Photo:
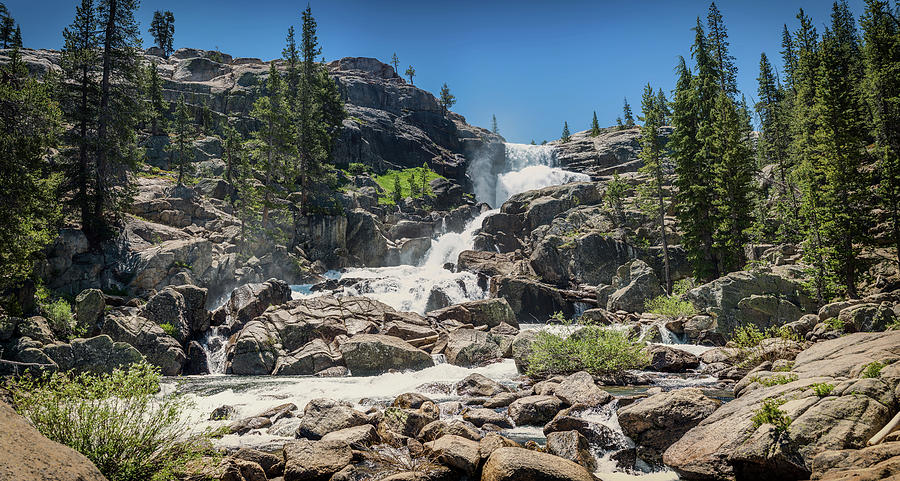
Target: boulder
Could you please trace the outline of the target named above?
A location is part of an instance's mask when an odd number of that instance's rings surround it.
[[[467,376],[456,384],[456,391],[461,396],[485,397],[489,397],[504,393],[510,390],[498,382],[492,380],[481,374],[474,373]]]
[[[330,399],[318,398],[312,400],[306,405],[297,434],[299,436],[315,440],[321,438],[330,433],[345,429],[364,425],[368,423],[368,419],[365,414],[356,410],[345,404]]]
[[[106,481],[106,479],[88,458],[69,447],[46,438],[27,420],[19,415],[7,404],[0,400],[0,450],[3,454],[0,458],[0,479],[17,480],[70,481]]]
[[[778,266],[769,268],[760,268],[749,271],[736,271],[711,282],[689,290],[683,297],[700,310],[712,313],[716,316],[715,331],[724,336],[730,336],[739,325],[752,324],[761,330],[774,326],[778,326],[798,320],[803,314],[814,310],[814,303],[804,292],[801,269],[795,266]]]
[[[536,331],[531,330],[527,331],[522,331],[514,337],[511,348],[512,354],[517,370],[521,373],[525,373],[528,371],[529,359],[532,353],[531,347],[537,335]]]
[[[492,328],[501,324],[506,324],[518,328],[518,324],[515,314],[506,299],[502,298],[492,298],[481,300],[467,302],[460,304],[472,314],[471,323],[476,326],[480,326],[485,325]]]
[[[678,390],[656,394],[638,401],[618,410],[618,419],[624,433],[636,442],[637,448],[637,456],[652,465],[660,465],[662,461],[662,453],[688,431],[710,415],[721,405],[720,401],[706,397],[699,388],[685,388]]]
[[[327,343],[322,339],[314,339],[295,352],[279,357],[274,367],[273,374],[278,375],[311,375],[324,370],[338,365],[342,362],[342,358],[339,352],[335,353]]]
[[[646,302],[665,293],[660,286],[659,280],[651,267],[641,260],[635,260],[620,267],[617,271],[617,278],[613,284],[618,289],[609,296],[607,303],[607,310],[611,311],[644,312],[644,306]]]
[[[141,316],[160,326],[168,326],[167,333],[176,339],[179,343],[184,344],[191,336],[191,323],[188,318],[187,305],[183,295],[172,287],[168,287],[149,298],[141,311]]]
[[[655,344],[647,347],[646,350],[650,359],[649,369],[662,372],[683,372],[689,369],[694,369],[700,366],[700,359],[694,354],[663,344]]]
[[[425,426],[439,419],[439,410],[435,404],[429,401],[425,403],[418,409],[407,409],[392,407],[385,409],[377,429],[379,435],[383,441],[389,442],[404,438],[414,438],[421,432]]]
[[[589,373],[582,371],[573,374],[567,377],[558,385],[554,391],[554,395],[568,405],[582,404],[587,406],[594,407],[606,404],[613,399],[612,395],[598,387]]]
[[[229,325],[241,326],[262,314],[269,306],[282,304],[291,299],[291,293],[289,285],[285,282],[277,279],[270,279],[263,283],[243,285],[233,290],[230,295],[228,301],[213,314],[215,324],[224,324],[228,318]]]
[[[465,410],[463,414],[463,419],[471,423],[476,426],[480,427],[486,424],[492,424],[504,428],[512,428],[513,426],[506,414],[487,408],[471,408]]]
[[[554,396],[542,395],[534,395],[521,398],[511,403],[508,410],[508,414],[513,421],[517,426],[528,425],[543,425],[552,420],[562,406],[562,402]]]
[[[452,419],[447,421],[439,420],[433,421],[422,428],[417,437],[421,440],[426,441],[430,441],[435,440],[445,435],[454,435],[475,441],[480,441],[482,438],[478,428],[472,423],[465,420]]]
[[[595,477],[584,467],[572,461],[553,455],[515,447],[501,447],[493,451],[488,458],[482,470],[481,481],[598,481]]]
[[[825,451],[814,458],[812,464],[813,471],[811,479],[826,481],[874,481],[884,479],[889,479],[893,480],[900,476],[900,440],[866,447],[858,450],[854,449]]]
[[[478,442],[459,436],[449,434],[440,437],[434,441],[426,443],[426,447],[432,451],[437,457],[437,460],[443,464],[451,467],[464,473],[468,476],[473,476],[477,471],[480,466],[481,460]]]
[[[355,449],[360,449],[370,446],[378,441],[378,436],[375,427],[370,424],[364,424],[356,426],[350,427],[327,433],[322,437],[322,441],[342,441],[349,445]]]
[[[59,366],[60,370],[71,370],[76,372],[109,373],[116,369],[123,368],[145,359],[138,350],[124,342],[114,342],[108,335],[100,335],[95,337],[84,339],[75,339],[69,344],[54,344],[43,348],[44,352]]]
[[[263,470],[268,479],[283,475],[283,457],[249,448],[241,448],[230,456],[233,458],[238,459],[259,465]]]
[[[332,476],[350,463],[352,459],[352,452],[350,446],[342,441],[320,441],[300,440],[285,444],[283,449],[285,462],[284,473],[284,481],[328,481]]]
[[[418,370],[433,366],[434,362],[431,356],[427,353],[398,338],[383,335],[369,334],[360,334],[352,337],[343,344],[340,349],[347,367],[353,376],[368,376],[381,374],[393,369],[400,370]]]
[[[592,472],[596,469],[596,462],[590,450],[590,446],[587,439],[577,431],[572,430],[570,431],[560,431],[547,434],[546,441],[546,452],[577,463]]]
[[[458,329],[451,332],[444,353],[449,363],[457,366],[468,367],[480,366],[501,358],[502,354],[500,347],[491,337],[488,333],[472,329]]]
[[[164,375],[171,376],[180,374],[187,359],[186,355],[180,343],[174,338],[170,336],[155,322],[139,316],[116,317],[111,314],[105,317],[101,331],[115,341],[126,343],[132,346],[147,358],[147,361],[159,367]]]
[[[530,322],[536,321],[542,322],[559,312],[570,318],[574,316],[576,311],[574,303],[568,300],[563,290],[551,285],[542,283],[531,277],[508,275],[492,279],[490,289],[491,297],[500,298],[505,298],[514,312],[517,319]]]
[[[430,398],[418,393],[414,393],[410,392],[401,394],[395,398],[391,405],[392,406],[407,409],[418,409],[426,402],[433,402]]]
[[[76,295],[75,302],[75,314],[78,327],[89,333],[93,333],[98,323],[104,314],[106,305],[103,293],[98,289],[87,289]]]
[[[689,431],[663,453],[663,461],[683,476],[695,479],[751,478],[764,474],[776,479],[809,477],[813,458],[824,451],[859,448],[887,422],[893,412],[889,406],[896,405],[896,390],[900,374],[900,367],[893,364],[883,368],[879,376],[871,378],[859,378],[868,365],[874,361],[884,362],[900,358],[900,331],[891,331],[880,333],[859,333],[817,343],[797,355],[791,373],[785,376],[787,382],[748,390],[736,399],[722,406]],[[789,425],[779,427],[769,423],[753,423],[754,416],[765,411],[791,420]],[[819,396],[813,385],[831,384],[834,388],[825,396]]]

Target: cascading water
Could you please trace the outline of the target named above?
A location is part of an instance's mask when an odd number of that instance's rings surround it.
[[[552,147],[521,144],[505,144],[505,161],[499,167],[486,158],[475,158],[469,167],[468,176],[472,180],[477,200],[490,204],[494,209],[483,213],[468,223],[461,233],[448,232],[435,239],[425,256],[417,264],[378,268],[349,268],[339,274],[344,286],[342,295],[370,297],[400,310],[423,313],[432,308],[485,298],[488,294],[478,284],[477,276],[467,272],[453,272],[443,268],[447,264],[455,264],[461,251],[473,248],[475,237],[485,218],[498,212],[498,207],[512,196],[518,193],[564,183],[590,180],[587,175],[566,171],[556,166],[556,157]],[[293,286],[295,299],[313,295],[307,286]]]

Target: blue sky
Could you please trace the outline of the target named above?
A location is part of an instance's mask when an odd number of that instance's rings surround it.
[[[501,134],[514,143],[558,139],[565,120],[573,130],[586,130],[596,109],[601,125],[613,125],[626,95],[637,113],[643,86],[648,82],[669,92],[675,82],[673,70],[679,55],[688,56],[696,16],[705,18],[709,2],[689,0],[565,1],[488,1],[312,0],[310,4],[319,26],[319,38],[327,60],[348,56],[370,56],[388,62],[393,52],[398,53],[403,69],[411,63],[417,70],[415,84],[436,93],[445,81],[459,100],[454,109],[472,124],[489,127],[492,113],[497,116]],[[154,10],[172,10],[176,19],[175,47],[216,48],[235,56],[259,57],[267,60],[280,55],[288,26],[300,24],[299,15],[306,2],[226,0],[144,0],[137,15],[145,33]],[[794,29],[796,12],[802,6],[822,32],[829,19],[831,0],[727,0],[717,3],[724,16],[739,71],[739,87],[751,102],[755,99],[759,57],[763,50],[777,63],[783,23]],[[77,0],[5,0],[12,15],[21,25],[26,48],[60,48],[62,28],[71,23]],[[851,9],[858,15],[863,11],[863,0],[850,0]],[[152,39],[144,33],[145,47]]]

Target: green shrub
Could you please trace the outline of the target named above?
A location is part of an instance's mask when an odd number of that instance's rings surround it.
[[[379,198],[379,203],[384,204],[394,204],[407,197],[416,197],[433,196],[429,184],[432,180],[443,177],[424,165],[423,167],[409,168],[401,170],[390,170],[386,173],[381,175],[376,175],[374,179],[378,185],[388,194]],[[422,176],[425,175],[425,192],[417,192],[414,196],[410,185],[422,186]]]
[[[159,325],[162,330],[168,335],[174,337],[177,331],[175,326],[172,324],[167,322]]]
[[[672,296],[681,296],[694,287],[694,283],[692,279],[686,278],[674,282],[672,288]]]
[[[794,361],[787,361],[786,364],[773,369],[773,372],[789,372],[793,369]]]
[[[752,419],[754,428],[758,428],[764,424],[772,424],[779,433],[786,431],[791,423],[791,419],[782,411],[778,408],[785,402],[772,399],[766,399],[760,408],[754,411],[754,415]]]
[[[873,361],[865,366],[862,373],[862,378],[876,378],[880,376],[882,369],[888,364],[883,362],[877,361]]]
[[[357,175],[361,175],[372,172],[372,168],[366,164],[360,163],[349,163],[347,170],[350,174]]]
[[[764,333],[759,330],[754,324],[746,324],[737,327],[734,332],[731,341],[737,348],[750,348],[758,346],[765,338]]]
[[[762,386],[769,387],[786,384],[794,381],[798,379],[798,376],[795,374],[787,375],[783,375],[779,374],[779,375],[770,376],[766,378],[760,378],[756,377],[755,381],[762,385]]]
[[[651,313],[657,314],[669,317],[684,317],[691,316],[697,313],[696,309],[690,302],[677,297],[669,297],[664,294],[647,302],[645,306],[645,311]]]
[[[76,324],[71,304],[66,300],[62,298],[53,298],[49,289],[42,285],[38,285],[35,295],[36,302],[42,313],[48,320],[54,332],[70,334],[75,331]]]
[[[816,383],[810,386],[818,397],[825,397],[829,395],[834,389],[834,385],[829,383]]]
[[[645,343],[636,339],[621,331],[597,326],[588,326],[580,329],[567,337],[547,332],[538,332],[531,348],[532,352],[528,358],[528,374],[534,376],[542,376],[571,373],[583,370],[595,375],[617,375],[628,369],[641,368],[649,362],[644,349]]]
[[[845,327],[844,321],[836,317],[825,319],[824,323],[829,327],[829,330],[843,331]]]
[[[158,397],[160,376],[159,369],[143,362],[131,365],[127,370],[116,370],[109,374],[86,374],[54,373],[38,378],[24,377],[13,380],[8,385],[16,410],[31,422],[45,436],[72,448],[89,458],[110,481],[164,480],[173,479],[173,472],[189,460],[199,457],[202,441],[188,438],[189,426],[182,414],[187,405],[183,398],[173,394]]]

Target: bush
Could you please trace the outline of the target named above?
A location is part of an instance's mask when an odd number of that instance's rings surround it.
[[[528,374],[532,376],[542,376],[571,373],[583,370],[595,375],[617,375],[628,369],[634,369],[646,366],[649,361],[644,349],[645,343],[634,338],[621,331],[597,326],[588,326],[580,329],[567,337],[561,335],[545,332],[538,333],[531,347],[532,352],[528,359]]]
[[[162,330],[168,335],[174,337],[176,333],[176,329],[174,325],[170,323],[166,322],[159,325]]]
[[[760,331],[758,327],[752,324],[746,324],[736,328],[731,340],[735,347],[748,349],[756,347],[764,340],[770,338],[780,338],[799,342],[801,338],[785,327],[770,327],[764,331]]]
[[[782,411],[778,408],[785,402],[772,399],[766,399],[760,408],[754,411],[754,415],[752,419],[754,428],[758,428],[764,424],[772,424],[779,433],[786,431],[791,423],[791,419]]]
[[[673,318],[678,317],[685,317],[695,315],[697,312],[696,308],[689,302],[678,297],[669,297],[664,294],[647,302],[645,306],[645,311],[651,313],[662,315]]]
[[[68,301],[62,298],[57,298],[53,299],[49,290],[43,286],[38,286],[35,295],[36,302],[42,313],[48,320],[52,329],[56,333],[62,333],[71,334],[75,329],[75,319],[71,305]]]
[[[816,383],[810,386],[818,397],[825,397],[829,395],[834,389],[834,385],[829,383]]]
[[[39,431],[50,439],[66,445],[85,455],[111,481],[127,481],[172,479],[173,472],[189,460],[200,456],[201,441],[185,441],[190,429],[182,414],[187,402],[175,395],[158,396],[160,375],[158,368],[143,362],[131,365],[127,370],[116,370],[109,374],[85,374],[55,373],[38,378],[24,377],[13,380],[8,385],[16,410],[34,424]]]
[[[840,331],[844,331],[845,325],[844,321],[834,317],[825,320],[824,323],[828,326],[829,330]]]
[[[882,369],[888,364],[883,362],[877,361],[873,361],[865,366],[862,373],[862,378],[876,378],[880,376]]]

